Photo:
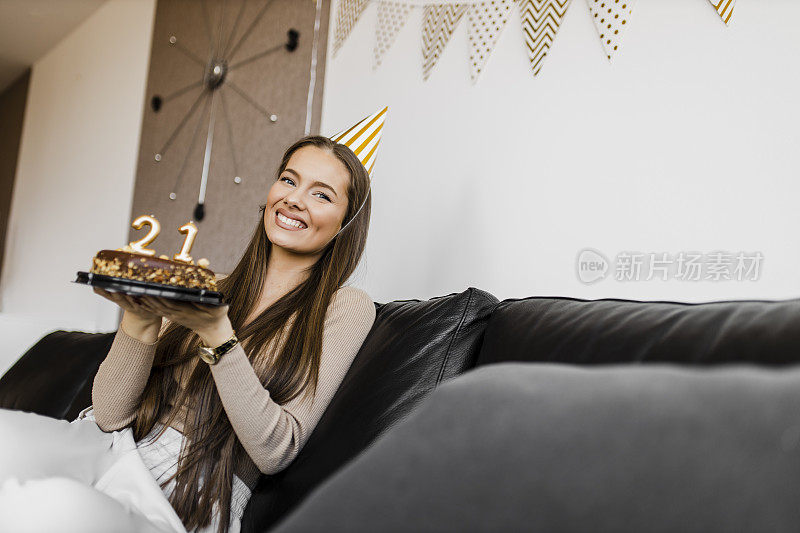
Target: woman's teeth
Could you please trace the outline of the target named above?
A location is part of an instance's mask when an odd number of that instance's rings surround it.
[[[301,222],[291,219],[285,216],[280,213],[276,213],[278,219],[285,224],[293,226],[302,229],[306,228],[306,225]]]

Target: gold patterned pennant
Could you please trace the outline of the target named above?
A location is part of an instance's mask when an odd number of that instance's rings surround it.
[[[617,51],[625,29],[629,26],[634,0],[587,0],[590,13],[595,25],[609,62]]]
[[[373,71],[380,65],[384,55],[394,42],[397,35],[404,25],[410,14],[413,6],[404,3],[387,1],[380,1],[378,8],[378,22],[376,28],[376,35],[373,59]]]
[[[433,67],[434,67],[449,39],[469,6],[457,3],[452,4],[424,5],[422,41],[423,65],[423,79],[427,80]]]
[[[339,0],[337,14],[337,22],[334,39],[333,54],[335,56],[368,4],[370,0]]]
[[[710,2],[726,25],[728,24],[733,12],[735,0],[709,0]]]
[[[534,76],[539,73],[544,59],[559,29],[562,20],[569,6],[571,0],[518,0],[521,13],[522,25],[525,42]]]
[[[495,1],[475,3],[469,10],[468,15],[470,23],[468,34],[468,39],[470,47],[470,57],[471,77],[473,84],[476,82],[509,18],[514,0],[493,0]]]

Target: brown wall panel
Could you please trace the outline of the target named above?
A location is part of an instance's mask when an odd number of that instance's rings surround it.
[[[200,229],[191,254],[195,260],[206,256],[213,270],[227,274],[235,265],[258,219],[258,206],[264,202],[284,149],[304,134],[316,11],[316,0],[159,0],[157,5],[142,130],[131,218],[150,213],[158,219],[163,230],[151,246],[159,254],[171,255],[178,252],[184,239],[177,228],[193,219]],[[311,127],[311,134],[319,134],[330,0],[323,0],[316,48],[317,64]],[[216,98],[215,123],[203,221],[197,221],[193,214],[198,199],[211,106]],[[215,57],[227,60],[228,75],[219,88],[212,92],[201,83],[214,49],[222,50]],[[296,49],[290,52],[284,48],[290,28],[300,32]],[[240,90],[258,106],[277,116],[274,123],[241,95]],[[150,103],[155,95],[164,100],[159,111],[155,111]],[[146,230],[130,230],[130,241],[143,237]],[[243,181],[237,185],[233,178],[238,174]],[[170,200],[170,192],[176,192],[176,199]],[[235,66],[252,57],[251,62]],[[195,112],[188,113],[196,101]]]

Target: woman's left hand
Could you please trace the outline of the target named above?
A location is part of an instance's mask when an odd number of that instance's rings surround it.
[[[216,346],[226,341],[234,332],[228,316],[229,305],[211,306],[190,302],[186,302],[151,296],[140,296],[140,301],[150,311],[166,318],[172,322],[183,326],[195,332],[208,346]]]

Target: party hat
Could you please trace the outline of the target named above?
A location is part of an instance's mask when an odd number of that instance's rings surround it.
[[[330,137],[331,141],[348,146],[358,158],[368,173],[371,188],[372,174],[378,146],[381,139],[384,121],[388,110],[388,105],[379,111],[363,119],[348,129],[342,131]],[[347,228],[356,218],[364,206],[369,195],[367,193],[358,209],[351,219],[338,231],[334,238]]]
[[[352,150],[362,163],[367,171],[371,180],[377,151],[381,138],[384,121],[388,110],[388,105],[384,108],[360,121],[348,129],[342,131],[329,138],[335,142],[346,145]]]

